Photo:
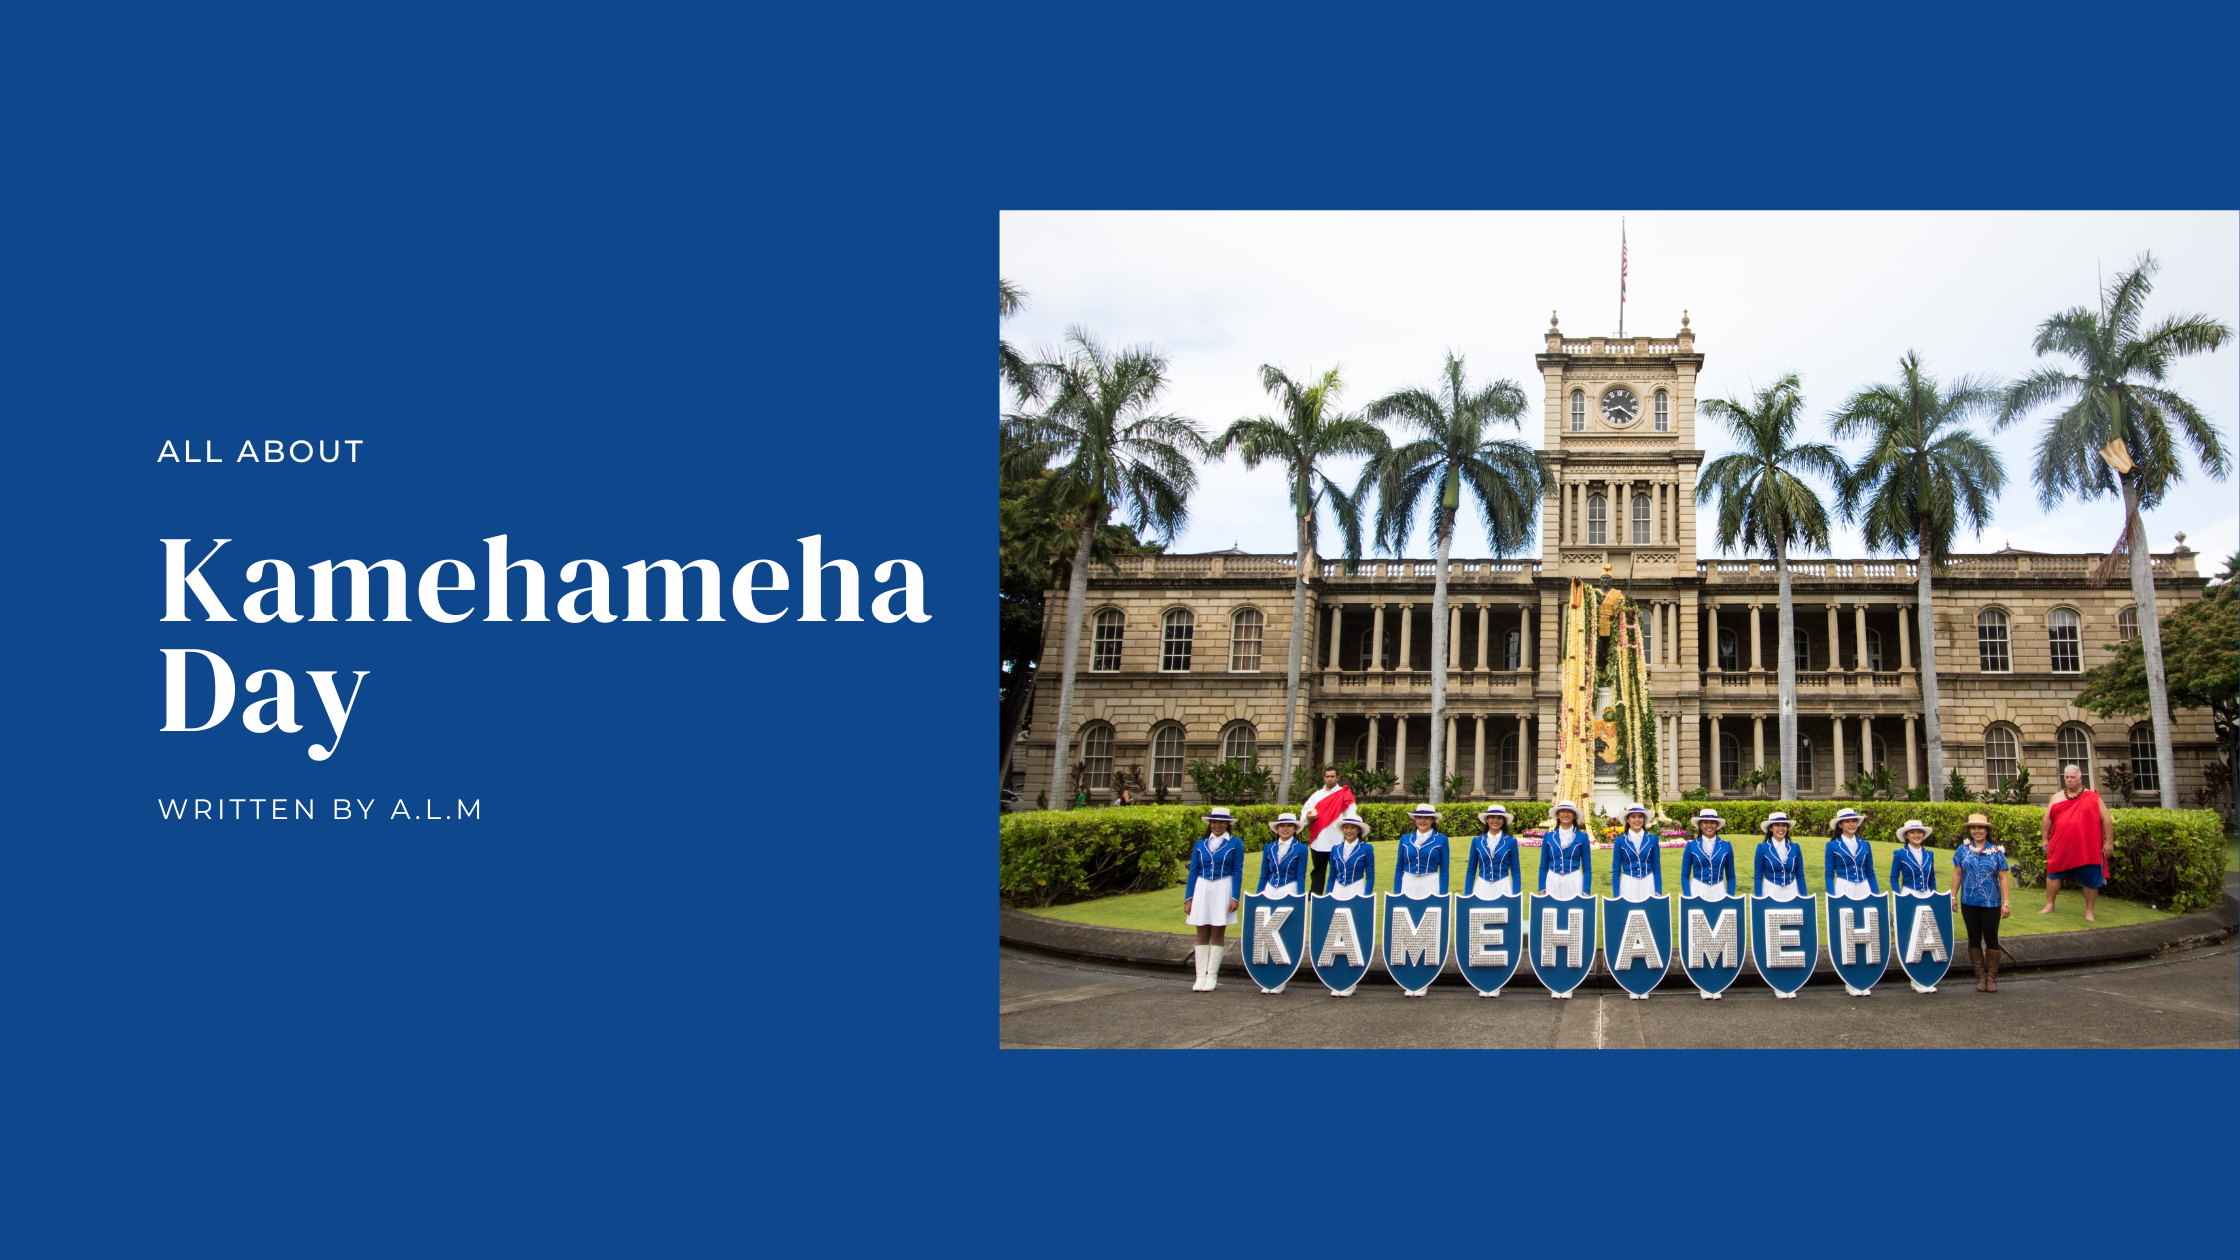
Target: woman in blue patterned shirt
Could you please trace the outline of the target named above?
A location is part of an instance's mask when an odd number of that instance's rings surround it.
[[[1969,938],[1971,959],[1977,973],[1977,991],[1997,992],[1996,979],[1999,955],[1998,936],[1999,921],[2011,913],[2011,874],[2003,847],[1991,844],[1989,819],[1982,814],[1972,814],[1967,824],[1968,839],[1954,853],[1955,886]]]

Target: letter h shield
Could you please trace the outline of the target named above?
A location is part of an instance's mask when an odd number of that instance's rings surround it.
[[[1532,917],[1530,929],[1534,973],[1555,997],[1567,997],[1584,981],[1594,958],[1597,933],[1596,905],[1593,898],[1557,899],[1535,893],[1529,900]]]
[[[1825,897],[1825,933],[1833,965],[1852,996],[1866,996],[1886,972],[1890,952],[1889,909],[1883,897],[1843,898],[1830,894]]]

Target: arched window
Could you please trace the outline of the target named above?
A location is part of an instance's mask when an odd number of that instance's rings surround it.
[[[2138,617],[2136,607],[2128,607],[2119,612],[2117,619],[2118,638],[2122,641],[2128,641],[2138,636]]]
[[[1608,540],[1608,506],[1606,498],[1601,495],[1593,495],[1588,498],[1587,511],[1588,533],[1587,542],[1591,545],[1606,545]]]
[[[1867,669],[1871,672],[1880,672],[1883,666],[1882,640],[1878,630],[1870,628],[1866,634]]]
[[[1571,430],[1575,432],[1584,432],[1586,425],[1586,407],[1584,391],[1574,390],[1571,395]]]
[[[1113,728],[1107,724],[1100,722],[1090,725],[1083,733],[1081,741],[1081,753],[1085,768],[1083,786],[1092,789],[1103,789],[1109,786],[1112,766]]]
[[[2049,612],[2047,619],[2051,665],[2053,672],[2079,672],[2081,668],[2080,634],[2081,624],[2078,615],[2070,609],[2056,608]]]
[[[1503,668],[1512,672],[1521,668],[1521,631],[1517,629],[1510,629],[1505,636],[1503,659],[1504,663]]]
[[[1194,626],[1194,616],[1190,611],[1177,609],[1167,613],[1164,622],[1161,667],[1163,671],[1188,671],[1191,667]]]
[[[1632,501],[1632,541],[1634,545],[1646,545],[1652,541],[1651,536],[1652,503],[1647,495],[1636,495]]]
[[[2018,774],[2019,760],[2019,744],[2013,729],[2002,725],[1994,725],[1985,732],[1985,746],[1986,784],[1995,790]]]
[[[1734,671],[1739,669],[1738,656],[1738,640],[1735,632],[1730,629],[1722,628],[1718,631],[1717,648],[1719,669],[1726,671]]]
[[[1518,736],[1513,732],[1502,737],[1499,747],[1497,764],[1498,768],[1497,781],[1498,791],[1512,794],[1520,789]]]
[[[1872,769],[1879,770],[1889,765],[1888,749],[1886,742],[1880,734],[1873,734],[1872,739],[1873,758],[1874,762]]]
[[[1810,640],[1807,631],[1800,625],[1794,628],[1794,668],[1799,671],[1808,671],[1812,669],[1811,661]]]
[[[2057,756],[2062,770],[2071,765],[2076,765],[2082,775],[2085,787],[2090,788],[2094,782],[2093,752],[2091,734],[2088,728],[2075,724],[2062,726],[2057,735]]]
[[[1154,732],[1152,742],[1153,780],[1152,787],[1177,790],[1182,786],[1184,741],[1181,727],[1171,724],[1159,726]]]
[[[2151,723],[2141,723],[2130,728],[2129,739],[2132,774],[2132,787],[2135,792],[2159,792],[2159,768]]]
[[[1095,614],[1094,625],[1092,669],[1098,671],[1116,671],[1120,669],[1124,634],[1125,615],[1117,609],[1104,609]]]
[[[1359,643],[1360,669],[1369,670],[1384,668],[1395,657],[1396,643],[1388,641],[1385,645],[1386,660],[1381,662],[1374,659],[1375,637],[1373,629],[1368,629],[1361,632]]]
[[[1256,730],[1250,723],[1237,723],[1224,734],[1222,753],[1224,760],[1232,766],[1249,767],[1256,762]]]
[[[1659,389],[1654,395],[1654,428],[1656,432],[1669,432],[1669,401],[1667,392]]]
[[[1732,790],[1740,775],[1740,763],[1741,755],[1739,738],[1735,734],[1721,732],[1718,754],[1719,762],[1718,768],[1719,784],[1722,791]]]
[[[1231,672],[1255,672],[1259,671],[1264,623],[1263,613],[1255,609],[1238,610],[1232,620],[1232,641],[1230,667]]]
[[[1996,609],[1987,609],[1978,614],[1977,623],[1979,646],[1979,665],[1982,672],[2011,672],[2008,636],[2008,619],[2005,613]]]

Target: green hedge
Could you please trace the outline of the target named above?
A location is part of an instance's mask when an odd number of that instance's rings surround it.
[[[1191,845],[1204,834],[1205,806],[1145,806],[1065,811],[1038,811],[1003,815],[1000,834],[1000,896],[1017,904],[1041,907],[1121,893],[1150,891],[1178,885]],[[2225,858],[2221,819],[2211,810],[2121,809],[2115,811],[2116,844],[2108,892],[2114,896],[2180,912],[2206,908],[2220,898]],[[1848,805],[1866,815],[1865,834],[1880,846],[1895,843],[1898,825],[1916,817],[1933,827],[1935,844],[1957,844],[1967,815],[1981,811],[1991,819],[2023,886],[2042,886],[2045,852],[2038,836],[2044,807],[1924,802],[1784,802],[1726,799],[1708,803],[1725,817],[1729,834],[1741,839],[1777,808],[1797,819],[1799,837],[1826,835],[1834,813]],[[1368,803],[1358,808],[1377,838],[1393,838],[1412,829],[1408,804]],[[1268,825],[1286,807],[1272,804],[1233,807],[1247,850],[1258,850],[1272,835]],[[1476,835],[1482,802],[1443,805],[1439,829],[1451,835]],[[1516,831],[1542,826],[1548,812],[1547,802],[1509,802]],[[1666,812],[1677,819],[1692,816],[1696,803],[1671,802]]]

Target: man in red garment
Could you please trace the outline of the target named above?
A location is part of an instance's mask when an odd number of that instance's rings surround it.
[[[2094,790],[2085,787],[2082,772],[2076,764],[2063,767],[2063,791],[2050,801],[2041,827],[2046,856],[2046,904],[2038,913],[2051,913],[2064,878],[2083,887],[2086,921],[2096,921],[2095,910],[2098,890],[2104,883],[2113,830],[2112,813]]]
[[[1312,891],[1320,896],[1324,891],[1331,850],[1342,837],[1336,825],[1337,819],[1355,804],[1350,788],[1340,785],[1337,769],[1327,766],[1323,773],[1323,787],[1308,797],[1302,809],[1308,823]]]

